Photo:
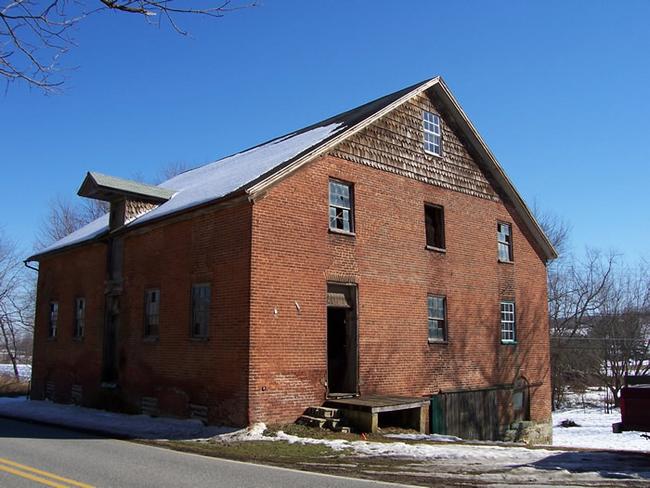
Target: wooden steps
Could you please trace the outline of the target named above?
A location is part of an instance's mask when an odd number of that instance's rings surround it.
[[[340,410],[335,408],[314,406],[307,408],[305,412],[296,422],[298,424],[321,429],[326,429],[339,432],[350,432],[349,427],[342,425]]]

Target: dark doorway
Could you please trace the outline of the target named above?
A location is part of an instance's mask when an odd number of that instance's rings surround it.
[[[328,396],[349,396],[358,394],[358,345],[356,311],[356,285],[342,285],[328,284],[327,321],[327,349],[328,371]]]
[[[106,313],[104,333],[102,372],[102,382],[112,384],[117,382],[117,333],[119,328],[120,302],[119,296],[112,296],[110,295],[106,297]]]

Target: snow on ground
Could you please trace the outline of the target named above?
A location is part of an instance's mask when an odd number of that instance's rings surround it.
[[[284,442],[301,445],[325,445],[338,452],[362,457],[379,458],[389,457],[404,460],[395,469],[402,473],[424,476],[430,475],[473,483],[487,483],[521,485],[530,483],[567,485],[590,484],[605,480],[619,483],[622,479],[641,483],[650,479],[650,463],[647,455],[639,453],[591,452],[543,448],[537,449],[489,444],[478,445],[455,442],[448,436],[413,436],[412,440],[423,442],[372,442],[357,440],[304,438],[277,431],[276,435],[267,435],[265,424],[256,424],[246,429],[235,430],[217,427],[205,427],[199,421],[149,417],[144,415],[129,415],[43,401],[30,401],[23,397],[15,398],[0,398],[0,416],[40,421],[67,427],[88,429],[106,434],[149,439],[213,440],[218,442],[253,441]]]
[[[215,440],[227,442],[253,440],[308,445],[325,445],[336,451],[346,451],[361,457],[387,457],[403,459],[397,471],[402,474],[422,476],[434,476],[433,484],[437,484],[440,478],[463,482],[469,485],[491,483],[498,485],[518,486],[532,483],[538,486],[556,485],[565,486],[590,486],[604,481],[612,486],[629,481],[643,483],[650,478],[650,464],[646,456],[633,453],[569,451],[554,449],[536,449],[488,444],[482,445],[454,443],[446,436],[422,436],[436,442],[420,443],[355,441],[305,438],[278,432],[275,436],[265,435],[266,425],[256,424],[248,428],[232,433],[216,436]]]
[[[109,435],[123,436],[132,438],[153,439],[197,439],[211,437],[234,429],[210,426],[206,427],[198,420],[163,418],[156,418],[144,415],[131,415],[115,413],[72,405],[59,404],[46,401],[31,401],[24,397],[10,398],[0,396],[0,416],[6,416],[20,419],[41,421],[67,427],[86,429]]]
[[[28,380],[31,376],[31,365],[27,364],[18,364],[19,375],[21,379]],[[13,365],[9,363],[0,363],[0,376],[13,376],[14,374]]]
[[[606,392],[595,389],[589,389],[583,394],[570,394],[567,398],[567,407],[553,413],[553,445],[563,447],[574,447],[600,449],[614,449],[640,451],[650,451],[650,440],[641,436],[647,433],[633,431],[616,434],[612,432],[612,424],[621,421],[620,411],[616,409],[610,409],[610,413],[605,413],[605,402]],[[561,427],[560,423],[564,420],[572,420],[580,427]]]

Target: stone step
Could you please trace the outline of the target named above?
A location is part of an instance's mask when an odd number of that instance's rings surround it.
[[[325,422],[324,427],[327,429],[332,430],[336,430],[338,427],[340,423],[340,419],[327,419]]]
[[[306,415],[302,415],[297,421],[296,423],[307,426],[312,427],[319,428],[323,428],[327,420],[322,418],[318,418]]]
[[[305,414],[312,417],[327,419],[333,418],[334,419],[340,419],[340,410],[336,408],[324,407],[310,407],[306,410]]]

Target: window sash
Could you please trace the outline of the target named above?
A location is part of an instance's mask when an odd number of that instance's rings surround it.
[[[74,337],[80,338],[84,336],[85,326],[85,318],[86,304],[84,298],[77,298],[75,301],[75,320]]]
[[[56,337],[58,322],[58,302],[52,301],[50,304],[50,309],[48,327],[48,337]]]
[[[191,333],[192,337],[207,337],[208,333],[209,320],[211,287],[209,284],[200,284],[192,286],[192,316]]]
[[[145,302],[144,325],[144,337],[157,337],[159,334],[159,323],[160,291],[159,289],[151,289],[145,291]]]
[[[444,341],[446,332],[446,298],[441,296],[430,296],[427,297],[428,301],[428,336],[430,340],[439,340]]]
[[[500,261],[512,261],[512,249],[511,228],[510,224],[498,223],[497,226],[498,254]]]
[[[329,181],[329,227],[332,229],[342,230],[348,232],[353,232],[353,198],[351,185],[332,180]]]
[[[424,150],[437,155],[441,155],[441,136],[440,117],[436,114],[427,111],[423,111]]]
[[[500,303],[501,342],[516,342],[516,325],[515,306],[514,302],[505,301]]]

